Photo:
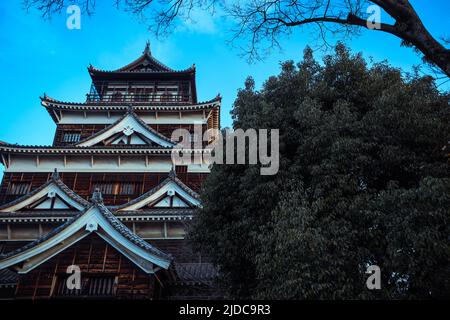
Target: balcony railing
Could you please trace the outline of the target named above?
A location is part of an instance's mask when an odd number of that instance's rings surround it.
[[[191,102],[191,95],[182,95],[160,94],[128,94],[116,93],[114,94],[107,94],[103,95],[93,94],[86,94],[87,98],[86,101],[92,103],[111,103],[118,102],[116,103],[125,102],[137,102],[146,103],[144,102],[153,103],[182,103]]]

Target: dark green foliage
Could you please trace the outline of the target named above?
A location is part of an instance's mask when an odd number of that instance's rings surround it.
[[[253,80],[249,77],[244,89],[240,90],[232,112],[235,128],[280,128],[280,171],[275,176],[260,176],[258,166],[215,165],[202,191],[204,208],[199,212],[190,235],[197,247],[207,253],[220,268],[231,297],[242,298],[305,299],[450,298],[450,182],[446,148],[450,133],[449,95],[440,93],[429,78],[414,75],[403,78],[400,71],[384,63],[368,66],[360,54],[352,55],[344,45],[337,45],[334,55],[326,57],[322,66],[314,60],[310,49],[306,49],[303,61],[296,65],[291,61],[283,63],[280,75],[267,80],[261,91],[256,91]],[[366,267],[373,264],[378,265],[382,273],[382,289],[373,291],[366,289]]]

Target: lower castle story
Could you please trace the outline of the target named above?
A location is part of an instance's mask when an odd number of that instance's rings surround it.
[[[5,175],[2,186],[30,180],[30,192],[3,203],[0,207],[0,272],[0,299],[71,299],[80,298],[103,299],[216,299],[222,296],[216,284],[217,271],[207,258],[193,251],[185,237],[185,233],[198,202],[198,194],[194,189],[198,180],[192,179],[191,188],[185,183],[189,178],[180,179],[174,170],[165,175],[134,177],[136,184],[151,180],[155,183],[148,186],[149,191],[133,199],[112,195],[102,195],[98,184],[90,183],[101,200],[95,200],[93,196],[82,197],[69,188],[66,183],[73,185],[74,175],[56,172],[48,175],[48,180],[37,188],[33,185],[43,174],[23,175],[22,180],[13,180],[14,175]],[[70,265],[79,267],[81,276],[80,289],[68,290],[66,285]],[[160,253],[169,261],[168,265],[158,265],[158,260],[153,260],[138,250],[142,248]],[[129,242],[128,237],[138,241],[137,252],[129,252],[137,245]],[[84,221],[83,215],[90,215],[93,210],[99,213]],[[97,229],[88,231],[89,221],[93,221]],[[140,266],[143,260],[152,267],[147,269]],[[78,230],[67,231],[77,224]],[[122,241],[123,230],[127,230]],[[104,227],[97,219],[104,222]],[[68,244],[60,247],[60,243]],[[118,227],[120,232],[114,232]]]

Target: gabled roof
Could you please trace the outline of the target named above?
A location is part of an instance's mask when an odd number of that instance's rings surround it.
[[[78,195],[65,185],[59,177],[58,173],[55,171],[49,181],[40,187],[29,193],[9,203],[0,206],[0,212],[15,212],[24,209],[28,210],[33,209],[47,209],[56,210],[60,209],[69,210],[76,210],[81,211],[90,206],[89,202]]]
[[[171,263],[172,258],[158,249],[151,245],[135,234],[117,219],[104,205],[101,195],[99,191],[95,191],[91,200],[93,204],[88,208],[70,220],[55,229],[46,235],[26,245],[19,249],[0,255],[0,270],[9,267],[15,266],[19,273],[27,273],[54,256],[90,234],[95,233],[147,273],[153,273],[161,268],[168,269]]]
[[[152,56],[150,48],[150,44],[151,43],[147,42],[146,46],[141,56],[132,62],[118,69],[110,71],[102,70],[95,67],[91,65],[87,68],[91,76],[100,73],[188,73],[196,70],[194,65],[187,69],[178,71],[170,68]]]
[[[172,197],[176,198],[178,202],[176,207],[171,208],[192,208],[201,207],[200,198],[198,194],[187,186],[181,180],[177,178],[175,172],[172,170],[164,181],[147,192],[125,204],[119,206],[111,207],[111,209],[116,211],[116,212],[140,210],[150,205],[157,209],[166,207],[163,205],[159,206],[158,204],[163,203],[167,197]],[[186,204],[180,206],[180,202]]]
[[[175,71],[168,67],[153,57],[151,53],[149,40],[147,41],[146,46],[141,56],[134,61],[123,67],[114,71],[117,72],[125,72],[127,71],[132,72],[136,67],[144,66],[148,67],[152,71]]]
[[[130,107],[127,112],[122,117],[112,124],[104,129],[99,131],[93,135],[75,144],[76,146],[83,147],[92,147],[104,141],[106,145],[110,144],[114,144],[114,142],[123,138],[123,136],[130,138],[130,143],[125,143],[125,145],[129,144],[154,146],[155,144],[160,147],[171,148],[177,144],[150,127],[141,119],[136,114]],[[132,143],[133,135],[138,143]]]

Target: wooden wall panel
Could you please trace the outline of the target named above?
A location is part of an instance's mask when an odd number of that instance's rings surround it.
[[[20,276],[16,292],[16,298],[21,299],[43,299],[56,298],[52,293],[52,288],[58,276],[61,278],[65,276],[67,267],[73,264],[79,266],[81,270],[81,278],[83,282],[83,276],[109,275],[118,279],[116,290],[114,297],[125,299],[150,299],[154,298],[154,276],[146,274],[116,250],[94,233],[49,260],[27,274]]]
[[[54,137],[53,146],[68,146],[74,143],[68,143],[63,141],[64,133],[66,132],[77,133],[81,133],[80,140],[85,139],[89,137],[108,126],[109,125],[91,125],[81,124],[77,125],[59,124],[56,129]],[[170,138],[174,130],[182,128],[188,130],[191,134],[194,133],[194,124],[155,124],[149,126],[168,138]],[[207,130],[207,126],[205,123],[202,127],[202,132],[205,132]]]
[[[151,189],[167,178],[168,173],[109,173],[60,173],[60,177],[66,185],[82,197],[88,200],[92,194],[94,188],[93,184],[97,182],[134,182],[138,185],[134,194],[126,195],[103,195],[106,205],[117,205],[125,203],[137,197]],[[32,191],[48,181],[51,177],[51,173],[5,173],[0,188],[0,204],[7,203],[22,196],[20,195],[12,195],[7,192],[11,183],[24,182],[30,183]],[[199,192],[203,181],[207,178],[207,173],[179,173],[178,178],[195,191]]]
[[[81,140],[85,139],[91,136],[97,132],[105,128],[107,125],[86,125],[80,124],[78,125],[58,124],[56,130],[53,143],[54,146],[61,146],[70,145],[74,143],[67,143],[63,141],[63,137],[65,132],[76,132],[81,134]]]

